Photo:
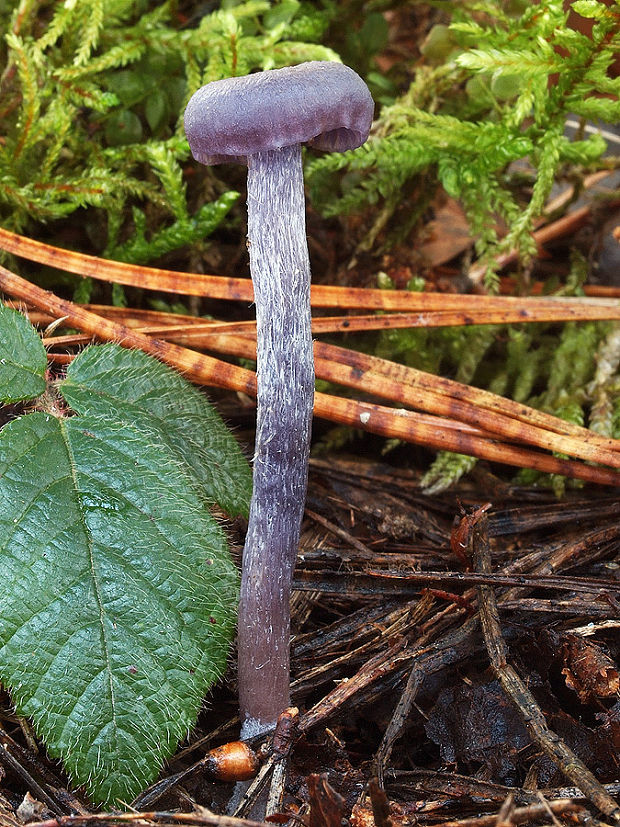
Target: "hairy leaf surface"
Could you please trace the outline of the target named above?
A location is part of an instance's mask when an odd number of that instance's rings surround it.
[[[35,398],[45,390],[45,374],[47,363],[45,349],[40,338],[28,320],[21,314],[0,302],[0,401],[12,402]]]
[[[73,361],[60,388],[62,394],[74,410],[80,413],[102,414],[158,430],[161,439],[175,454],[178,460],[187,465],[200,485],[204,499],[217,503],[231,516],[248,514],[251,491],[251,470],[237,443],[214,408],[209,404],[204,395],[176,372],[139,351],[132,351],[113,344],[87,348]]]
[[[9,689],[20,713],[30,717],[52,755],[61,757],[74,783],[85,785],[92,799],[105,804],[130,800],[154,779],[162,763],[193,724],[206,689],[223,671],[236,616],[237,576],[226,550],[224,534],[196,497],[185,470],[164,444],[153,441],[136,426],[90,415],[59,419],[40,412],[11,422],[0,431],[0,679]]]

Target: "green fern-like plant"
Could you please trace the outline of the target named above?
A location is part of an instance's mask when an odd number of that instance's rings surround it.
[[[461,0],[440,5],[452,15],[449,26],[440,26],[440,35],[422,48],[427,61],[415,71],[409,88],[402,96],[382,109],[370,141],[358,150],[313,161],[309,170],[310,191],[326,215],[385,206],[391,212],[423,172],[425,187],[433,192],[432,181],[461,202],[467,215],[479,258],[488,263],[487,287],[496,287],[493,263],[499,253],[516,247],[525,263],[536,253],[531,233],[563,164],[587,166],[599,159],[607,145],[597,133],[583,140],[571,140],[563,134],[567,115],[613,122],[620,120],[620,79],[612,79],[606,72],[620,46],[620,4],[608,6],[598,0],[579,0],[571,4],[575,12],[594,21],[591,38],[569,27],[563,0],[527,5],[488,0]],[[508,171],[509,164],[526,158],[532,170],[530,194],[524,202],[517,175]],[[500,239],[496,228],[499,220],[508,230]],[[386,216],[380,213],[376,221],[386,225]],[[344,178],[334,174],[347,170]]]
[[[34,232],[37,223],[60,220],[79,211],[90,238],[103,253],[127,261],[142,263],[208,237],[228,213],[238,196],[213,178],[205,191],[189,199],[183,171],[190,156],[182,125],[184,103],[200,84],[223,77],[313,59],[338,59],[333,51],[315,41],[328,21],[327,14],[294,0],[238,2],[196,18],[182,19],[173,1],[85,0],[50,5],[40,0],[8,0],[0,12],[5,33],[0,49],[0,222],[8,229]]]

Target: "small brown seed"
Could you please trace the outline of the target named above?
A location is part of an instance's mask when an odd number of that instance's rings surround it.
[[[258,756],[244,741],[233,741],[215,748],[208,753],[203,760],[204,769],[208,777],[219,781],[228,782],[242,781],[252,778],[257,774],[260,764]]]

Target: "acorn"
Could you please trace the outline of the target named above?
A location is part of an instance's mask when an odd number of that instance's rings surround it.
[[[244,741],[233,741],[210,750],[201,762],[200,762],[207,776],[212,779],[224,782],[234,782],[247,780],[256,776],[260,765],[259,757]]]

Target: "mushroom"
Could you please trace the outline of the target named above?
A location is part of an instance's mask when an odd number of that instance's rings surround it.
[[[199,89],[190,99],[185,114],[185,129],[193,156],[205,165],[226,162],[247,163],[248,246],[256,309],[257,333],[257,417],[252,499],[243,557],[238,627],[238,676],[242,737],[254,736],[272,727],[289,702],[290,642],[290,592],[305,502],[314,390],[314,372],[310,306],[310,271],[305,224],[304,190],[301,145],[305,143],[325,151],[343,151],[361,146],[368,137],[374,106],[368,87],[352,69],[335,62],[308,62],[300,65],[215,81]]]

